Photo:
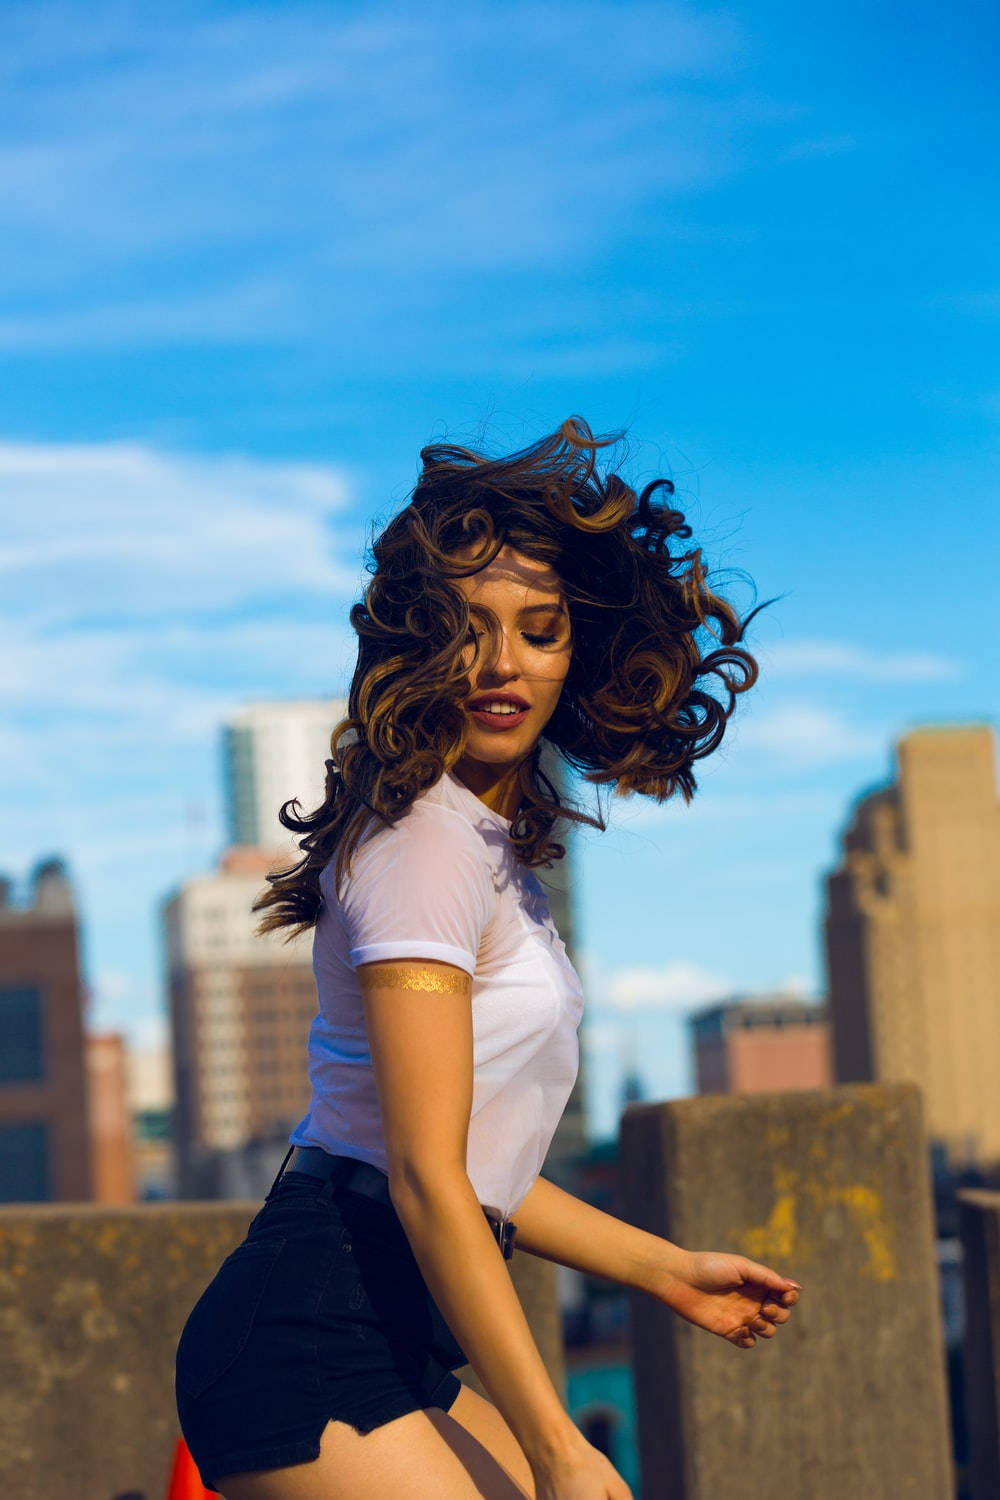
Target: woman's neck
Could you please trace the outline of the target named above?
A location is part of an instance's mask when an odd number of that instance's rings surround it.
[[[521,792],[519,784],[519,765],[495,766],[463,757],[452,768],[453,774],[489,808],[511,821],[516,817],[521,801]]]

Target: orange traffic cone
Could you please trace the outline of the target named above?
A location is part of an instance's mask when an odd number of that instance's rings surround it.
[[[218,1492],[205,1488],[201,1481],[199,1472],[183,1438],[179,1438],[176,1444],[171,1473],[165,1500],[217,1500]]]

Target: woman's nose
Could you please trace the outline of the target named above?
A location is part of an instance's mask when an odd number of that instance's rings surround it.
[[[499,632],[498,636],[488,643],[484,656],[481,674],[505,679],[518,675],[519,667],[513,645],[507,632]]]

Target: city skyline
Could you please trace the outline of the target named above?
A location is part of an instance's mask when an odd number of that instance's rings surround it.
[[[610,801],[610,831],[580,835],[579,946],[587,996],[589,1071],[609,1119],[624,1017],[658,1093],[690,1088],[685,1009],[742,991],[821,987],[821,890],[854,798],[890,777],[893,739],[922,723],[994,723],[1000,698],[991,603],[1000,524],[993,496],[1000,402],[995,374],[997,213],[990,194],[997,17],[983,8],[753,6],[511,5],[501,32],[490,7],[265,7],[187,0],[154,19],[115,5],[64,6],[0,7],[7,26],[3,63],[5,311],[0,326],[5,399],[0,431],[0,867],[21,874],[49,851],[66,856],[78,894],[93,1025],[148,1037],[165,1014],[158,903],[188,875],[212,867],[224,843],[218,726],[252,700],[342,695],[354,660],[347,610],[360,591],[370,531],[406,500],[422,444],[442,435],[496,449],[521,445],[578,411],[599,431],[628,429],[630,479],[669,473],[717,584],[742,610],[772,598],[748,633],[762,670],[689,806]]]

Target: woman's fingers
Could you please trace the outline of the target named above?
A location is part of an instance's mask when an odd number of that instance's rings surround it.
[[[780,1293],[787,1289],[798,1289],[798,1284],[791,1278],[787,1277],[760,1263],[747,1260],[746,1265],[750,1277],[764,1287],[775,1293]]]

